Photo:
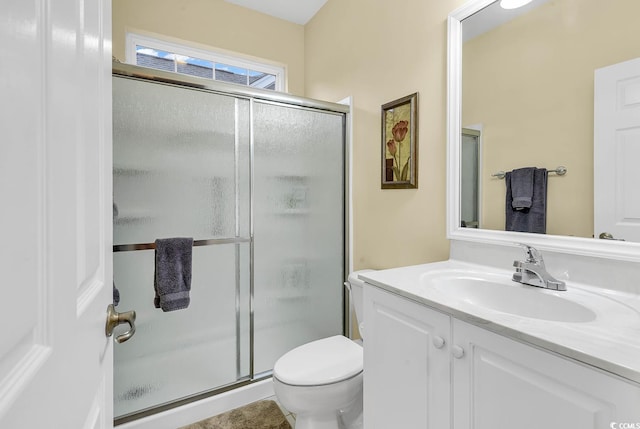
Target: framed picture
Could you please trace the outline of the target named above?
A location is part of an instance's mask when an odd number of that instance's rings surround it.
[[[418,187],[417,157],[418,151],[417,143],[418,139],[417,114],[418,92],[382,105],[381,112],[382,138],[382,175],[381,185],[382,189],[405,189]]]

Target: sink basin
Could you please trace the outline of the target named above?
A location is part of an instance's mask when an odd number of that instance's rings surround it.
[[[596,313],[590,309],[578,303],[560,296],[569,292],[555,292],[502,279],[498,280],[492,279],[491,276],[458,275],[436,275],[422,281],[423,285],[437,292],[457,301],[491,310],[529,318],[551,321],[581,323],[589,322],[596,319]]]

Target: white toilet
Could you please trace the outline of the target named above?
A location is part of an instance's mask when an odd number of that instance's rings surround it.
[[[337,335],[302,345],[284,354],[275,364],[273,372],[274,389],[279,402],[289,411],[296,414],[295,429],[362,429],[362,421],[363,350],[361,345],[341,335]],[[362,315],[362,294],[363,282],[357,278],[357,274],[372,270],[361,270],[351,274],[345,284],[349,290],[359,324],[361,335],[363,330]]]

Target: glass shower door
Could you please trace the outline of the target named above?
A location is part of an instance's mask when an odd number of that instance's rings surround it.
[[[117,419],[145,409],[215,389],[250,376],[249,293],[250,289],[249,172],[249,101],[194,89],[127,78],[118,76],[113,78],[114,252],[114,282],[120,293],[119,311],[133,310],[137,312],[137,333],[128,341],[114,346],[114,413]],[[148,246],[157,238],[193,237],[196,244],[193,249],[192,281],[189,308],[166,313],[154,307],[154,250]]]
[[[254,109],[254,333],[254,373],[258,374],[272,370],[275,362],[282,354],[303,343],[343,332],[344,231],[344,115],[270,103],[254,102]]]
[[[461,199],[460,203],[461,217],[461,226],[471,228],[480,228],[480,177],[479,173],[480,159],[479,144],[480,132],[472,129],[463,129],[462,133],[461,148]]]

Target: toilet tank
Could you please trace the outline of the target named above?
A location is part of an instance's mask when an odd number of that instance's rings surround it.
[[[348,282],[345,283],[350,292],[350,298],[354,306],[360,334],[364,339],[365,333],[364,335],[363,304],[363,289],[364,281],[358,279],[358,274],[373,271],[372,269],[362,269],[364,270],[353,271],[348,277]]]

